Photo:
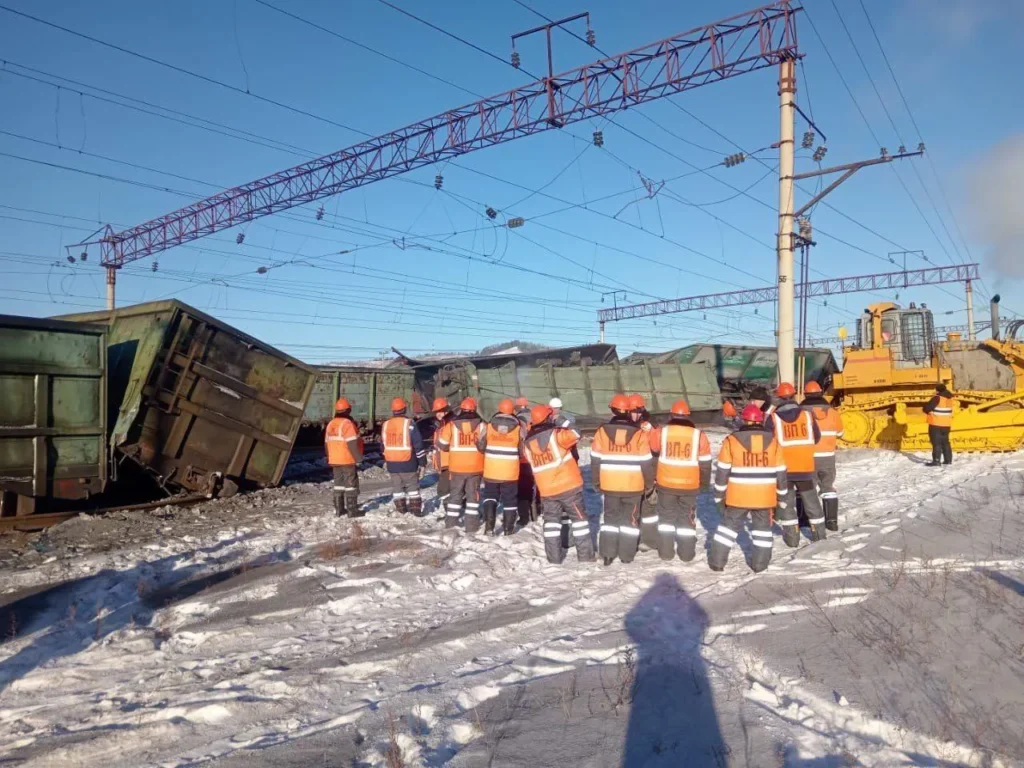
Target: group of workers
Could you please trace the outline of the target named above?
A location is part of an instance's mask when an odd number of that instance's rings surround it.
[[[773,404],[766,390],[756,388],[740,414],[727,402],[725,414],[735,419],[735,430],[725,438],[713,468],[710,437],[693,423],[686,401],[673,403],[667,424],[654,426],[641,395],[616,394],[608,403],[613,417],[596,430],[591,447],[591,483],[603,497],[603,515],[588,514],[578,451],[580,434],[559,400],[533,406],[524,398],[502,400],[489,422],[479,415],[476,400],[467,396],[454,411],[444,397],[433,400],[434,444],[428,451],[403,399],[395,398],[391,405],[393,414],[382,426],[381,442],[397,512],[418,515],[424,510],[418,483],[429,461],[437,475],[437,504],[449,529],[463,523],[467,533],[496,533],[499,527],[508,536],[537,518],[539,503],[547,561],[562,563],[573,545],[580,561],[632,562],[642,542],[665,559],[694,560],[697,542],[696,513],[699,494],[711,491],[721,519],[711,536],[708,561],[712,570],[722,571],[749,515],[753,548],[749,565],[755,572],[766,568],[771,558],[773,521],[780,525],[786,546],[798,547],[803,516],[812,542],[825,538],[828,530],[838,531],[838,495],[834,487],[836,439],[843,434],[840,415],[824,398],[817,382],[809,382],[799,404],[793,384],[779,384]],[[327,426],[327,457],[334,470],[334,502],[337,515],[359,516],[357,466],[364,448],[344,397],[336,405],[336,418]]]

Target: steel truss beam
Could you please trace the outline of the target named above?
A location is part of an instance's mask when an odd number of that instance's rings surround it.
[[[890,289],[900,289],[926,285],[956,282],[979,279],[978,264],[969,264],[829,279],[806,283],[808,297]],[[763,288],[703,295],[598,310],[599,322],[615,321],[691,311],[697,311],[743,305],[776,302],[778,294],[777,286]],[[797,299],[804,295],[804,283],[796,283],[795,292]]]
[[[107,231],[99,241],[103,266],[116,267],[252,220],[479,149],[620,110],[777,64],[782,59],[799,57],[794,15],[800,10],[785,0],[726,19],[452,110],[295,167],[222,192],[154,220],[120,232]]]

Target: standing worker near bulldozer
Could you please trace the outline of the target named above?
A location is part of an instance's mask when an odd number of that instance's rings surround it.
[[[503,533],[508,536],[515,532],[515,523],[518,516],[517,497],[522,441],[521,423],[515,415],[513,400],[505,399],[498,404],[498,412],[481,432],[476,445],[483,454],[483,491],[481,505],[485,526],[485,533],[494,533],[499,503],[502,508]]]
[[[431,465],[437,474],[436,493],[436,511],[444,513],[450,492],[449,454],[439,449],[439,439],[444,427],[451,419],[451,410],[446,398],[439,397],[434,399],[432,409],[435,419],[433,438],[433,444],[430,454]]]
[[[835,488],[836,470],[835,452],[838,438],[843,435],[843,426],[841,414],[825,400],[821,387],[816,381],[810,381],[804,386],[805,397],[801,405],[806,410],[810,411],[820,431],[820,438],[815,447],[814,456],[816,479],[827,530],[839,531],[838,520],[839,499]]]
[[[591,475],[593,486],[604,496],[604,514],[600,529],[599,551],[605,565],[610,565],[617,557],[624,563],[632,562],[637,551],[640,537],[640,511],[643,498],[654,489],[654,466],[648,434],[642,430],[631,414],[630,399],[619,393],[611,399],[609,406],[613,414],[612,418],[595,432],[591,449]]]
[[[479,507],[481,478],[484,467],[484,456],[476,445],[485,425],[477,413],[476,400],[468,396],[461,401],[458,415],[443,427],[438,443],[440,450],[449,453],[449,469],[451,480],[450,494],[447,506],[445,528],[455,527],[464,511],[466,533],[477,533],[480,525],[480,512]]]
[[[750,403],[740,413],[743,425],[723,442],[718,458],[714,483],[715,501],[722,516],[711,542],[708,558],[709,567],[716,571],[722,571],[743,527],[747,514],[751,516],[751,538],[753,545],[749,566],[755,572],[763,571],[770,562],[773,542],[772,519],[776,507],[781,513],[788,510],[789,480],[782,450],[770,426],[763,423],[763,412],[758,405]],[[794,518],[792,529],[799,532]]]
[[[591,562],[595,559],[593,541],[590,536],[584,499],[584,484],[578,464],[572,453],[581,436],[574,429],[559,427],[553,423],[551,406],[537,405],[531,409],[531,427],[525,438],[524,451],[531,468],[541,498],[544,527],[543,533],[545,552],[548,562],[559,564],[564,561],[567,550],[562,541],[562,521],[570,521],[579,562]]]
[[[949,437],[952,423],[953,407],[953,396],[944,383],[936,385],[936,393],[922,409],[927,417],[929,438],[932,448],[932,460],[927,466],[949,465],[952,461],[952,451]]]
[[[339,398],[335,405],[335,416],[327,425],[325,433],[325,445],[328,463],[332,468],[334,484],[333,491],[334,508],[338,516],[347,515],[352,518],[362,516],[358,503],[359,486],[358,465],[362,460],[364,445],[357,426],[351,415],[351,404],[346,398]]]
[[[420,474],[426,463],[426,454],[421,436],[413,420],[407,416],[407,403],[401,398],[393,398],[391,405],[393,416],[383,424],[381,436],[386,467],[391,477],[393,489],[393,497],[396,510],[402,514],[411,513],[418,516],[422,511],[422,499],[419,487]]]
[[[815,485],[815,449],[821,438],[820,431],[811,413],[795,402],[796,389],[789,382],[781,382],[776,391],[779,403],[765,425],[773,430],[786,464],[789,487],[795,490],[794,503],[780,508],[778,521],[783,531],[783,538],[788,547],[798,547],[800,538],[799,521],[796,509],[795,498],[799,497],[805,511],[811,531],[810,537],[812,541],[826,539],[825,519]]]
[[[690,420],[691,413],[685,399],[672,404],[670,420],[667,425],[654,428],[651,433],[650,446],[657,459],[656,478],[658,526],[658,552],[662,560],[671,560],[678,547],[678,555],[685,563],[693,560],[696,550],[695,512],[699,493],[709,488],[711,476],[711,447],[707,435]]]

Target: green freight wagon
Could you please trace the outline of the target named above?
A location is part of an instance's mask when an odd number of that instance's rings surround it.
[[[395,397],[401,397],[416,410],[424,410],[421,403],[414,399],[414,375],[411,369],[392,369],[337,366],[318,366],[316,382],[303,417],[303,425],[322,430],[333,417],[335,401],[340,397],[346,397],[353,406],[351,414],[365,436],[376,433],[381,423],[392,415],[390,404]]]
[[[52,498],[73,500],[87,498],[104,490],[108,477],[106,357],[106,333],[104,327],[41,319],[0,315],[0,490],[4,491],[0,514],[23,515],[34,511],[37,498]]]
[[[229,496],[239,489],[276,485],[281,479],[316,378],[316,369],[183,303],[173,300],[142,304],[113,310],[63,316],[66,320],[107,325],[108,353],[110,447],[119,461],[125,457],[139,465],[165,489]]]

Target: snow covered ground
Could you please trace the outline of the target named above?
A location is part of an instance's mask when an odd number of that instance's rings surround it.
[[[3,559],[0,623],[0,764],[32,766],[578,766],[970,766],[1024,765],[1024,455],[960,456],[950,469],[926,468],[920,456],[854,450],[839,455],[843,532],[791,551],[777,538],[771,568],[755,577],[736,550],[724,574],[710,572],[702,549],[693,563],[661,562],[654,552],[641,553],[632,565],[546,564],[538,524],[509,538],[487,538],[442,531],[438,519],[399,517],[380,488],[363,494],[370,515],[357,523],[332,516],[328,484],[294,485],[183,510],[166,510],[132,529],[131,521],[77,519],[54,529],[22,560]],[[707,503],[699,511],[701,531],[715,527],[715,509]],[[106,535],[103,547],[86,546],[91,528]]]

